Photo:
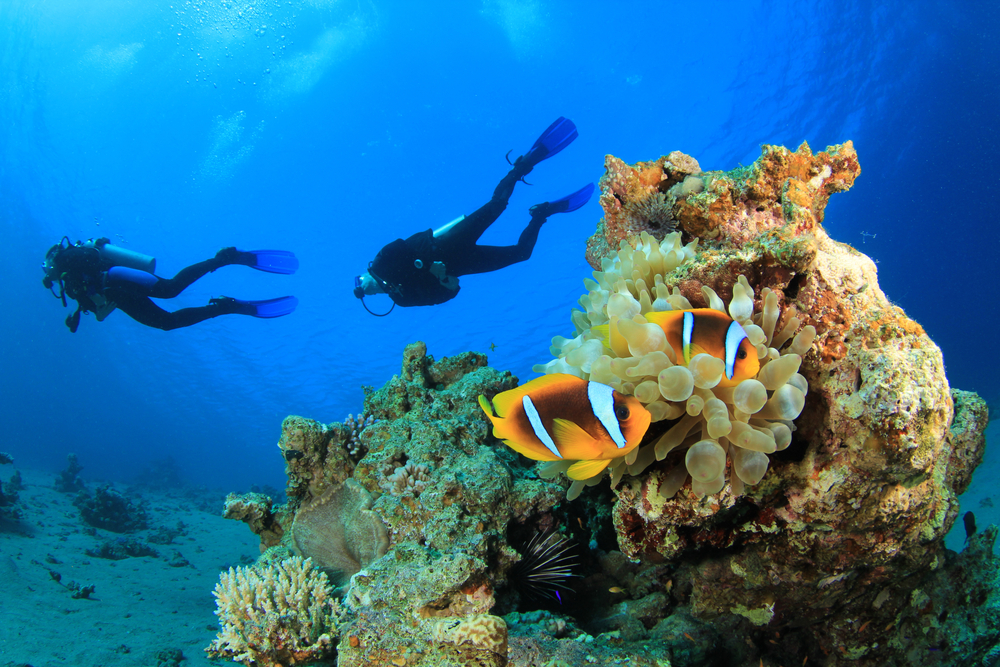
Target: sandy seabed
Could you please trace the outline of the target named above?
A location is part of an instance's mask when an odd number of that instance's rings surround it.
[[[21,470],[24,486],[18,493],[22,517],[16,522],[0,519],[0,667],[100,666],[105,667],[192,667],[235,663],[209,660],[204,650],[214,638],[218,628],[212,592],[222,570],[252,561],[259,555],[259,541],[244,524],[221,518],[224,492],[190,491],[164,492],[131,489],[118,483],[113,487],[131,500],[143,499],[151,528],[129,535],[143,541],[159,528],[175,528],[182,522],[182,532],[168,544],[150,544],[160,555],[110,560],[86,554],[123,535],[87,526],[73,502],[75,494],[55,491],[53,474]],[[74,599],[71,582],[95,588],[89,599]],[[10,478],[11,466],[3,466],[3,480]],[[92,493],[97,484],[88,481],[87,488]]]

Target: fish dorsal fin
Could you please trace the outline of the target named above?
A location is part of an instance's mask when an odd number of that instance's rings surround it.
[[[601,473],[612,461],[608,459],[601,459],[597,460],[586,460],[580,461],[572,465],[567,471],[567,475],[574,480],[584,480],[589,479]]]
[[[652,311],[648,312],[643,315],[647,322],[663,327],[667,323],[680,318],[685,311],[671,310],[669,311]]]
[[[512,406],[521,404],[523,396],[533,393],[543,388],[563,382],[568,374],[551,374],[542,376],[522,385],[514,390],[507,391],[497,395],[493,400],[494,405],[497,413],[500,417],[508,417]]]

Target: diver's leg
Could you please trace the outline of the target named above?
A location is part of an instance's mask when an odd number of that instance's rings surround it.
[[[546,218],[533,217],[522,232],[516,245],[508,246],[485,246],[475,245],[456,257],[450,262],[446,262],[449,274],[457,276],[495,271],[515,263],[525,261],[531,257],[540,229]]]
[[[129,295],[115,294],[111,295],[118,308],[141,324],[166,331],[189,326],[205,320],[233,312],[217,304],[212,304],[207,306],[187,308],[172,312],[166,311],[158,306],[148,298]]]
[[[160,278],[149,290],[148,296],[156,298],[174,298],[194,282],[210,272],[228,264],[226,261],[217,256],[181,269],[173,278],[167,279]]]
[[[578,134],[575,123],[561,116],[541,134],[528,152],[516,159],[512,168],[496,187],[491,201],[442,234],[441,238],[448,237],[458,245],[475,243],[484,232],[499,216],[504,210],[513,191],[515,184],[531,171],[538,163],[560,152],[577,138]]]
[[[497,185],[490,201],[469,215],[442,234],[439,238],[442,243],[453,244],[458,247],[474,245],[485,231],[504,211],[512,194],[515,185],[525,172],[520,168],[515,166]]]

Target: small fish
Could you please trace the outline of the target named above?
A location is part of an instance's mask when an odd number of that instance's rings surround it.
[[[492,404],[483,396],[479,396],[479,404],[493,425],[493,435],[519,453],[533,460],[545,461],[576,460],[566,473],[573,480],[585,480],[600,474],[612,461],[625,456],[640,443],[651,421],[651,415],[636,398],[624,395],[601,383],[587,381],[569,374],[551,374],[533,380],[517,388],[494,396]]]
[[[971,538],[975,534],[977,529],[975,517],[973,511],[967,511],[963,517],[964,524],[966,535],[966,543],[968,543]]]
[[[609,592],[618,594],[619,593],[624,593],[623,589],[617,586],[613,586],[608,589],[610,591]]]
[[[697,354],[706,353],[723,361],[725,365],[724,376],[718,386],[723,387],[734,386],[743,380],[755,377],[760,369],[756,348],[751,344],[742,326],[724,313],[710,308],[648,312],[644,316],[647,322],[660,326],[666,335],[667,343],[672,347],[679,364],[685,365]],[[602,325],[592,328],[602,335],[604,344],[610,348],[610,325]]]

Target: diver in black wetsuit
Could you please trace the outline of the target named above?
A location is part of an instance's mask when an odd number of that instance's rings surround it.
[[[210,299],[209,305],[183,309],[171,312],[158,307],[150,298],[174,298],[199,278],[224,266],[238,264],[274,273],[291,274],[298,268],[298,261],[292,253],[285,251],[240,251],[232,247],[222,249],[213,258],[188,266],[168,280],[154,275],[156,259],[111,244],[107,238],[72,244],[66,236],[48,251],[43,267],[45,274],[42,284],[67,305],[66,296],[78,302],[77,310],[66,318],[66,324],[74,334],[78,327],[81,313],[92,312],[100,322],[117,308],[141,324],[164,330],[186,327],[224,314],[239,314],[265,318],[277,317],[291,313],[297,305],[297,299],[291,296],[261,301],[244,301],[228,297]],[[58,283],[59,293],[54,289]]]
[[[572,194],[555,201],[538,204],[529,209],[531,219],[514,246],[481,246],[476,243],[486,230],[505,210],[516,183],[529,173],[537,163],[556,154],[571,143],[579,134],[571,120],[559,117],[538,139],[529,151],[514,162],[513,167],[497,186],[490,201],[468,216],[463,216],[435,231],[428,229],[417,233],[406,239],[398,239],[386,245],[369,265],[367,272],[355,278],[354,295],[361,300],[366,295],[387,293],[396,305],[407,306],[436,305],[454,298],[459,290],[458,276],[494,271],[528,259],[531,255],[541,227],[548,217],[556,213],[573,211],[583,206],[591,197],[594,187],[592,183]]]

